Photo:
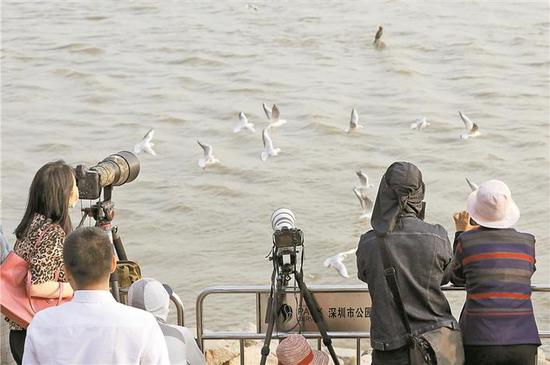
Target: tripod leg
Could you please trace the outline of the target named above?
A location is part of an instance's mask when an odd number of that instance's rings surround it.
[[[269,310],[268,317],[269,318],[268,327],[266,331],[266,335],[263,346],[261,350],[261,356],[262,354],[260,365],[265,365],[268,356],[270,352],[270,342],[271,342],[274,325],[278,318],[278,311],[280,304],[280,300],[282,292],[282,279],[278,277],[276,283],[276,287],[272,297],[271,303],[268,309]]]
[[[315,298],[311,293],[307,287],[303,280],[302,273],[297,272],[295,275],[296,280],[300,289],[300,291],[313,318],[320,332],[323,339],[323,343],[327,348],[335,365],[339,365],[339,361],[332,345],[332,339],[328,336],[325,322],[319,309],[319,306]]]

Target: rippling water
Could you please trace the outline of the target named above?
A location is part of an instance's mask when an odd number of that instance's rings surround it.
[[[355,278],[344,280],[321,266],[328,255],[354,247],[368,225],[356,221],[361,211],[351,188],[357,184],[355,169],[365,169],[376,185],[388,164],[399,159],[414,161],[423,172],[427,187],[427,220],[443,224],[452,233],[451,213],[462,208],[469,190],[464,177],[480,182],[495,177],[507,181],[523,214],[517,228],[536,234],[538,241],[536,283],[550,282],[549,143],[549,27],[547,2],[468,2],[344,1],[286,1],[256,2],[257,12],[238,1],[168,1],[156,3],[142,0],[113,2],[52,1],[39,2],[7,0],[2,3],[2,221],[5,232],[12,232],[23,214],[28,187],[36,170],[47,161],[62,158],[72,164],[97,162],[110,153],[132,148],[149,128],[155,128],[156,157],[141,155],[142,171],[137,181],[114,190],[117,219],[129,256],[142,264],[144,274],[172,284],[184,301],[190,323],[197,293],[207,286],[222,284],[268,284],[271,266],[265,258],[271,244],[270,213],[279,206],[292,207],[306,236],[306,277],[308,284],[359,283]],[[277,103],[287,124],[272,134],[275,145],[282,149],[281,155],[262,164],[260,127],[266,121],[260,103]],[[244,298],[225,300],[218,314],[221,323],[242,327]],[[211,144],[222,165],[203,172],[196,164],[202,153],[195,139]],[[483,136],[465,142],[458,138],[463,132],[458,109],[478,122]],[[232,134],[240,110],[259,128],[255,134]],[[344,135],[352,107],[356,107],[365,128],[355,135]],[[387,48],[377,52],[370,44],[379,24],[384,25]],[[424,114],[433,125],[421,133],[410,131],[409,123]],[[538,318],[548,317],[548,297],[537,308]],[[354,260],[348,266],[355,277]],[[72,222],[79,221],[77,209]]]

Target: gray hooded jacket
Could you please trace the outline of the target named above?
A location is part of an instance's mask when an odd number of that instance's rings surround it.
[[[412,330],[416,334],[442,327],[458,328],[458,324],[451,313],[450,307],[440,287],[450,280],[452,252],[447,233],[442,226],[430,224],[423,221],[424,205],[424,186],[420,172],[414,165],[404,162],[398,162],[389,167],[381,182],[371,222],[374,229],[361,236],[357,252],[358,277],[368,285],[372,300],[371,321],[371,346],[377,350],[393,350],[407,345],[408,337],[403,322],[396,309],[391,292],[386,282],[379,244],[381,238],[385,239],[396,269],[400,291]]]

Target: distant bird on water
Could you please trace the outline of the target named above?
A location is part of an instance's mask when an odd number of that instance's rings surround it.
[[[150,154],[154,156],[156,156],[156,155],[155,151],[151,148],[155,145],[151,142],[154,136],[154,129],[150,129],[144,136],[141,142],[140,142],[134,146],[134,153],[138,154],[142,152],[145,152]]]
[[[343,262],[348,256],[356,252],[356,249],[351,249],[351,250],[339,253],[326,259],[324,262],[324,266],[328,268],[334,268],[342,277],[349,278],[349,275],[346,267]]]
[[[353,108],[351,114],[350,120],[349,127],[346,131],[348,134],[352,132],[358,128],[363,128],[363,125],[360,125],[359,122],[359,117],[357,112],[355,108]]]
[[[244,129],[247,129],[252,132],[255,132],[254,125],[254,124],[249,122],[244,112],[240,112],[239,115],[239,124],[235,126],[233,130],[235,134],[236,133],[237,133]]]
[[[268,133],[269,127],[262,131],[262,138],[264,149],[265,150],[261,152],[261,158],[262,162],[267,160],[269,156],[277,156],[280,151],[281,151],[280,148],[274,148],[273,143]]]
[[[375,36],[373,44],[377,49],[381,49],[385,48],[386,45],[385,44],[381,39],[381,38],[383,34],[383,27],[381,26],[379,26]]]
[[[280,112],[277,105],[273,104],[271,111],[264,102],[262,105],[265,114],[268,119],[269,123],[268,128],[276,128],[281,126],[287,122],[286,120],[280,119]]]
[[[430,124],[426,118],[427,117],[423,117],[416,119],[416,121],[411,124],[410,127],[411,129],[415,129],[419,131],[430,126]]]
[[[459,115],[463,122],[467,131],[467,133],[461,135],[460,139],[466,139],[476,137],[480,135],[479,128],[477,124],[464,114],[462,112],[458,111]]]
[[[206,167],[214,165],[219,163],[220,161],[213,156],[213,149],[211,145],[201,143],[201,142],[197,140],[197,142],[202,149],[203,149],[204,157],[198,160],[198,164],[201,168],[205,169]]]

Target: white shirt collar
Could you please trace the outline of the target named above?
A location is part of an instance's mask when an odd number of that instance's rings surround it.
[[[97,302],[114,302],[115,300],[110,292],[106,290],[75,290],[73,300],[71,301],[84,303]]]

